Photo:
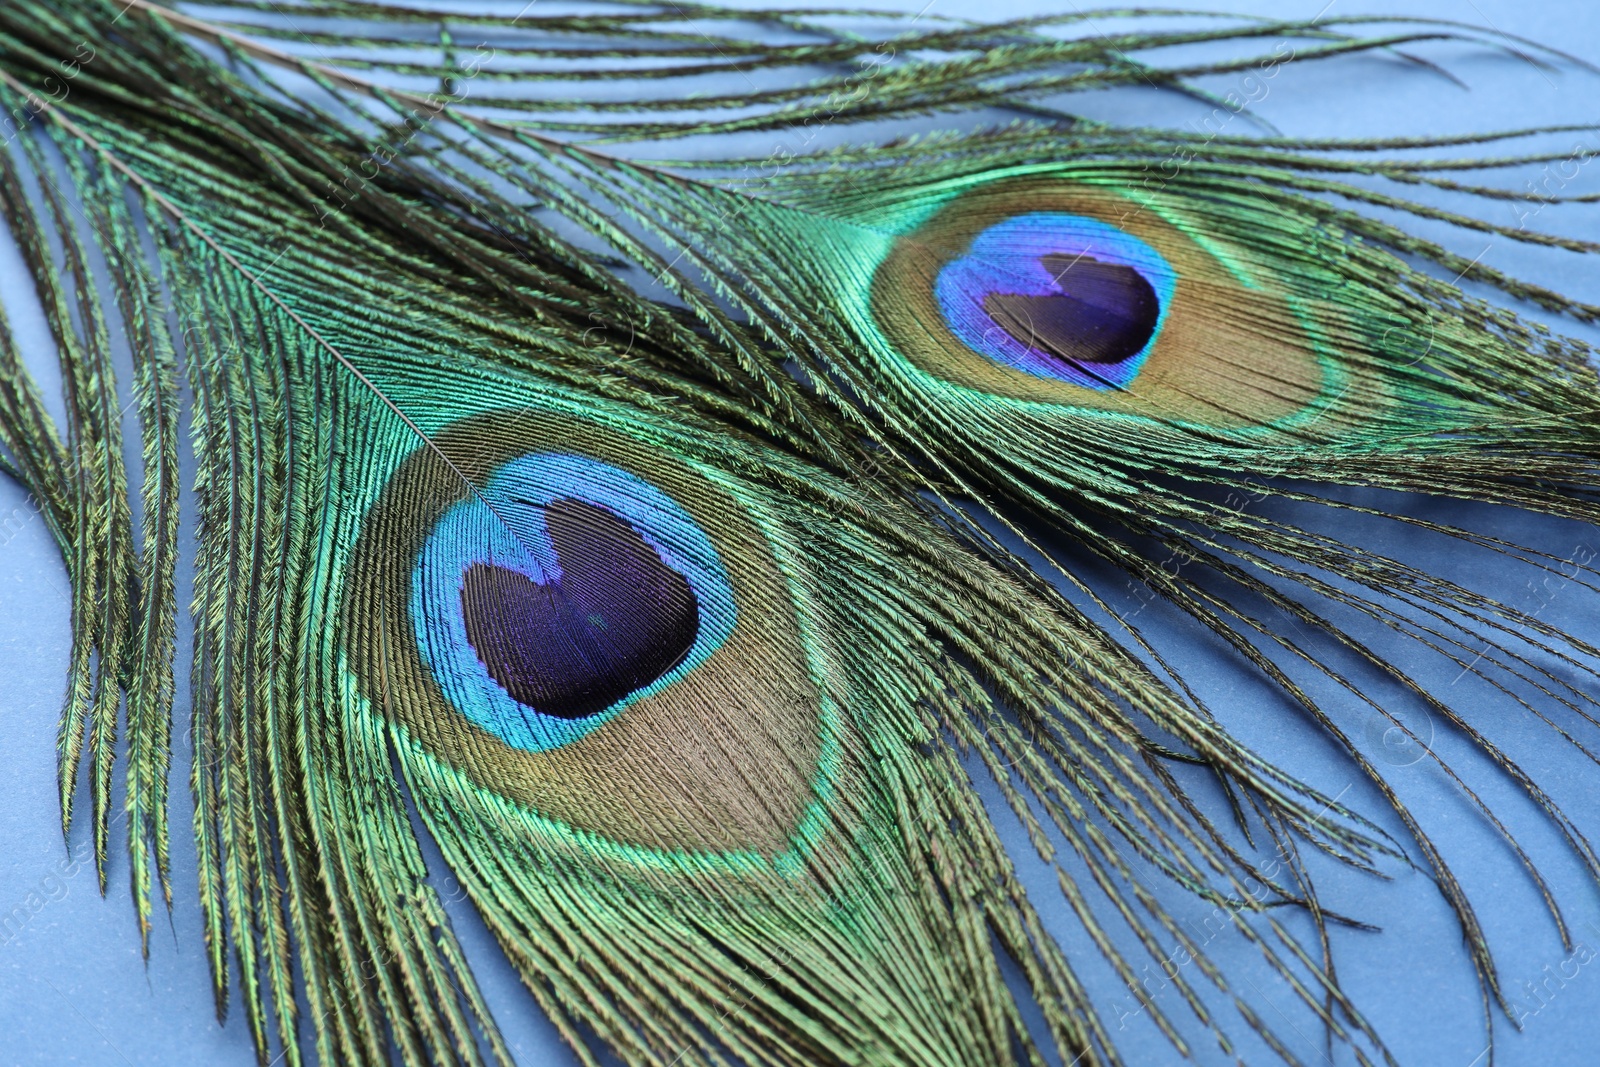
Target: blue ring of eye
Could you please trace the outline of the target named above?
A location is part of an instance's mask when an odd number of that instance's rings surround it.
[[[1039,212],[1015,216],[986,228],[973,239],[967,252],[943,266],[934,284],[937,303],[946,325],[962,344],[1000,364],[1034,375],[1097,389],[1123,388],[1138,374],[1162,330],[1177,284],[1177,273],[1159,252],[1142,240],[1094,218],[1063,213]],[[1079,358],[1063,358],[1062,352],[1074,339],[1054,350],[1037,342],[1051,332],[1051,304],[1082,313],[1086,305],[1074,302],[1074,268],[1100,307],[1088,307],[1106,338],[1098,355],[1092,337],[1073,351]],[[1040,326],[1035,332],[1017,329],[1018,315],[997,311],[997,299],[1001,309],[1033,306]],[[1151,306],[1115,308],[1118,301]],[[1072,321],[1053,327],[1065,331],[1072,327]]]
[[[444,695],[470,721],[516,749],[544,751],[572,743],[608,722],[632,703],[659,692],[690,673],[721,647],[735,628],[738,615],[730,582],[716,549],[692,517],[668,495],[623,469],[576,454],[548,452],[523,455],[500,466],[482,489],[483,501],[474,496],[457,503],[440,518],[418,557],[412,573],[409,611],[421,656]],[[675,666],[594,713],[569,718],[548,714],[516,698],[491,672],[473,642],[462,594],[472,568],[486,566],[525,577],[528,588],[559,588],[565,574],[547,519],[547,510],[572,502],[611,518],[650,549],[668,572],[681,578],[693,596],[698,628],[688,649]]]

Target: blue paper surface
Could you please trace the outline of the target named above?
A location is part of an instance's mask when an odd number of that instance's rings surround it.
[[[186,692],[176,711],[173,787],[174,874],[172,923],[157,915],[148,964],[141,957],[121,840],[114,842],[106,895],[97,892],[86,820],[62,843],[55,777],[55,738],[70,638],[66,574],[48,535],[20,488],[0,479],[0,1032],[0,1064],[246,1064],[255,1062],[243,1021],[215,1022],[196,893],[187,784]],[[1434,763],[1389,735],[1387,720],[1331,687],[1321,692],[1340,725],[1371,753],[1458,872],[1496,951],[1503,985],[1523,1024],[1520,1034],[1496,1011],[1497,1064],[1589,1064],[1600,1059],[1600,894],[1541,813],[1445,723],[1375,683],[1414,732],[1451,761],[1541,867],[1563,907],[1575,945],[1569,951],[1516,856]],[[1397,55],[1367,55],[1326,63],[1285,62],[1269,80],[1244,71],[1203,81],[1220,98],[1234,92],[1286,136],[1311,138],[1437,135],[1600,120],[1600,76],[1569,65],[1547,70],[1507,52],[1442,43],[1406,49],[1443,65],[1468,87]],[[1340,977],[1403,1064],[1478,1067],[1488,1061],[1480,994],[1454,918],[1425,874],[1392,866],[1388,881],[1322,866],[1324,904],[1384,927],[1383,933],[1340,932],[1334,942]],[[1381,814],[1382,800],[1304,719],[1210,635],[1107,574],[1095,580],[1177,658],[1225,723],[1283,766],[1368,813]],[[1392,640],[1393,654],[1451,698],[1545,785],[1582,831],[1600,840],[1600,767],[1487,686]],[[1352,521],[1320,527],[1484,584],[1509,603],[1600,644],[1600,597],[1424,535]],[[1306,1064],[1354,1062],[1346,1049],[1327,1059],[1320,1027],[1261,961],[1259,950],[1174,886],[1148,883],[1190,926],[1247,998]],[[1381,12],[1457,20],[1503,41],[1523,35],[1600,63],[1600,7],[1575,0],[1388,0]],[[1134,1065],[1179,1062],[1175,1053],[1071,921],[1048,868],[1033,862],[1019,826],[999,816],[1038,903],[1096,993],[1109,1027]],[[520,1065],[574,1063],[442,869],[454,920]],[[1583,563],[1600,551],[1600,531],[1483,507],[1373,495],[1359,499],[1440,521],[1460,521]],[[1149,87],[1073,98],[1072,110],[1109,121],[1159,123],[1240,135],[1264,132],[1249,116]],[[1480,261],[1600,304],[1600,260],[1525,246],[1505,236],[1454,234],[1450,247]],[[25,351],[49,386],[54,354],[14,247],[0,235],[0,293]],[[1493,222],[1600,238],[1600,208],[1500,204],[1473,207]],[[1069,0],[932,0],[930,13],[998,18],[1077,11]],[[1215,6],[1264,16],[1335,19],[1366,11],[1345,0],[1302,2],[1230,1]],[[1599,162],[1560,170],[1558,161],[1517,173],[1554,192],[1600,192]],[[1572,132],[1548,142],[1553,152],[1600,151],[1600,132]],[[1233,1062],[1202,1029],[1189,1025],[1198,1063]],[[1153,997],[1176,1016],[1182,1004],[1158,966],[1147,973]],[[1233,1019],[1229,1028],[1252,1063],[1271,1056]],[[760,134],[740,148],[749,155],[786,144],[783,134]],[[1597,330],[1529,312],[1565,332],[1600,341]],[[1093,14],[1088,24],[1109,33],[1126,23]],[[1446,236],[1444,226],[1407,222],[1427,236]]]

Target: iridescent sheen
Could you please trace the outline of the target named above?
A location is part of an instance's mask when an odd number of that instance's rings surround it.
[[[1136,377],[1162,329],[1177,283],[1177,274],[1154,247],[1098,219],[1061,213],[1037,212],[1015,216],[981,231],[964,255],[946,264],[937,277],[935,295],[947,326],[962,343],[997,362],[1034,375],[1098,389],[1122,389]]]
[[[691,517],[667,495],[622,469],[572,453],[538,453],[521,456],[500,467],[477,496],[458,503],[443,515],[418,558],[413,575],[410,611],[420,651],[441,690],[468,719],[515,748],[540,752],[573,742],[609,720],[640,696],[660,691],[702,663],[732,633],[738,612],[718,553]]]

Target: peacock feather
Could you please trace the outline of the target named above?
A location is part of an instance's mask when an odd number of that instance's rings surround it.
[[[1324,143],[1111,126],[1051,109],[1061,94],[1143,82],[1210,100],[1191,79],[1283,62],[1263,41],[1302,41],[1297,60],[1412,49],[1468,30],[1389,19],[1185,23],[1134,11],[1128,33],[1070,36],[1082,13],[1001,23],[627,2],[485,14],[330,0],[295,5],[219,0],[183,12],[149,0],[9,1],[0,11],[0,206],[59,350],[64,425],[7,328],[0,328],[0,440],[7,472],[31,493],[71,575],[73,648],[57,749],[64,833],[86,800],[101,891],[122,819],[142,939],[172,900],[170,799],[181,562],[194,567],[189,768],[206,951],[219,1017],[237,995],[261,1063],[511,1062],[437,886],[442,861],[544,1012],[584,1063],[950,1065],[1126,1062],[1094,976],[1109,972],[1183,1054],[1200,1032],[1232,1058],[1240,1026],[1291,1063],[1285,1037],[1143,877],[1150,873],[1217,907],[1304,1009],[1361,1064],[1394,1060],[1335,972],[1329,928],[1363,924],[1318,898],[1313,868],[1427,869],[1460,922],[1489,1013],[1513,1009],[1468,891],[1312,679],[1322,677],[1408,734],[1392,694],[1414,698],[1476,745],[1544,814],[1593,878],[1600,858],[1543,787],[1479,728],[1484,719],[1356,631],[1362,619],[1489,682],[1507,708],[1560,705],[1559,736],[1595,723],[1597,647],[1470,583],[1236,500],[1384,518],[1556,575],[1572,561],[1469,525],[1391,512],[1356,491],[1421,493],[1594,523],[1600,516],[1600,408],[1589,349],[1460,289],[1468,281],[1587,323],[1600,309],[1500,273],[1420,234],[1444,225],[1586,254],[1600,247],[1378,192],[1370,178],[1506,199],[1445,175],[1538,158],[1400,160],[1471,139]],[[1386,797],[1409,840],[1280,767],[1228,730],[1130,613],[1107,602],[1093,575],[1110,571],[1165,600],[1288,696]],[[726,151],[727,134],[902,122],[981,109],[1023,119],[751,160]],[[1014,816],[1058,877],[1059,901],[1028,894],[996,826]],[[734,70],[757,78],[738,96],[653,94],[653,85]],[[1178,1009],[1156,1002],[1139,970],[1178,952]],[[1195,44],[1241,53],[1182,69],[1129,55]],[[1041,908],[1066,908],[1087,936],[1079,956],[1046,931]],[[1546,882],[1487,801],[1465,792],[1526,864],[1572,945]],[[125,431],[118,378],[131,380],[135,425]],[[1481,46],[1563,59],[1498,37]]]

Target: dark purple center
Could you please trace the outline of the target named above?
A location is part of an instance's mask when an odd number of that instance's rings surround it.
[[[518,571],[477,562],[464,573],[461,594],[467,636],[486,670],[511,697],[543,714],[565,719],[583,718],[603,710],[677,667],[691,651],[699,631],[699,607],[687,579],[667,565],[632,526],[604,509],[578,500],[562,499],[543,508],[551,542],[562,572],[560,580],[540,584]]]
[[[1082,371],[1084,363],[1115,364],[1138,354],[1147,346],[1159,323],[1161,308],[1156,292],[1140,271],[1125,265],[1101,262],[1087,256],[1045,255],[1039,261],[1055,278],[1061,293],[1042,295],[990,292],[984,299],[983,310],[994,322],[1019,342],[1057,358],[1071,368]]]

